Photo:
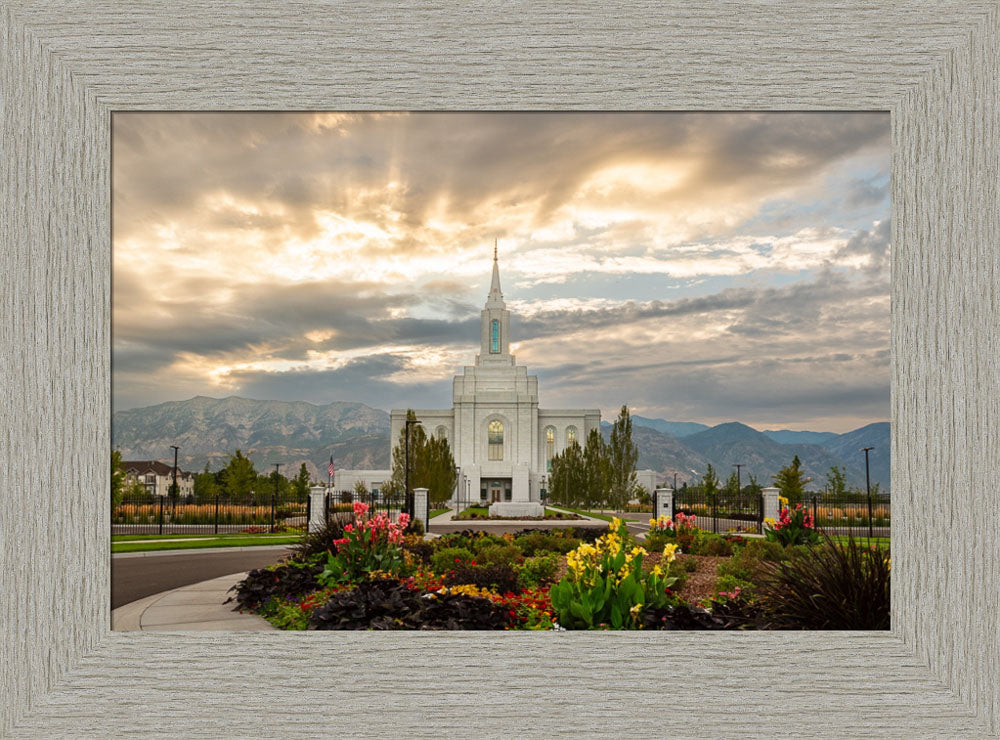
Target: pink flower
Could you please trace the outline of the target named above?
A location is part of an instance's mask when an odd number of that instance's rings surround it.
[[[355,516],[361,516],[367,513],[369,509],[368,505],[362,502],[354,502],[353,508]]]
[[[350,524],[345,525],[344,528],[344,532],[347,533],[352,533],[354,530],[353,524],[348,523]]]
[[[406,528],[410,521],[410,516],[406,513],[401,513],[398,517],[397,521],[400,527]]]

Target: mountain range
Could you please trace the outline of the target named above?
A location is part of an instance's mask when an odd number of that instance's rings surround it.
[[[303,462],[315,480],[325,480],[328,459],[332,456],[338,469],[387,469],[390,465],[389,440],[390,418],[387,412],[358,403],[336,401],[322,406],[304,402],[265,401],[233,397],[218,399],[200,396],[191,399],[114,412],[112,422],[112,443],[126,460],[157,459],[172,463],[170,445],[179,445],[179,465],[184,470],[220,469],[237,448],[248,454],[259,471],[281,462],[284,474],[292,476]],[[723,480],[741,463],[744,482],[752,474],[763,485],[798,454],[806,475],[814,479],[809,488],[822,488],[831,465],[843,466],[849,484],[863,489],[866,480],[863,447],[874,447],[870,454],[871,481],[889,489],[890,422],[877,422],[843,434],[824,432],[780,430],[759,431],[737,421],[711,426],[694,422],[676,422],[633,415],[633,438],[639,449],[638,468],[651,468],[671,482],[676,473],[678,484],[699,479],[710,462]],[[608,438],[612,424],[602,421],[602,433]]]

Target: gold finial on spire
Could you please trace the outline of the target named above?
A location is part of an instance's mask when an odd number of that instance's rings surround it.
[[[496,262],[498,258],[497,255],[497,246],[498,240],[495,236],[494,258]]]

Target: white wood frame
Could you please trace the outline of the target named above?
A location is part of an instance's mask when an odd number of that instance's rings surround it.
[[[1000,731],[1000,548],[998,544],[1000,457],[1000,160],[1000,15],[997,0],[814,3],[773,0],[677,4],[653,0],[556,4],[534,2],[340,3],[189,2],[16,2],[0,5],[0,118],[3,122],[0,215],[0,626],[0,734],[18,737],[537,736],[562,734],[697,737],[983,737]],[[386,634],[113,633],[109,631],[108,452],[110,444],[110,111],[145,109],[704,109],[889,110],[892,118],[893,161],[892,350],[893,627],[890,633]]]

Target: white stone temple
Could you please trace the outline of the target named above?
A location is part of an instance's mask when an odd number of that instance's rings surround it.
[[[461,509],[473,504],[491,504],[491,513],[503,516],[542,515],[541,492],[545,487],[551,459],[575,440],[583,448],[590,430],[600,428],[600,409],[539,409],[538,381],[510,352],[509,314],[502,294],[497,256],[495,247],[491,287],[481,317],[481,344],[474,365],[467,366],[453,379],[453,406],[449,409],[412,409],[426,434],[447,438],[459,470],[459,480],[453,503]],[[338,471],[336,488],[352,488],[354,480],[363,479],[373,488],[390,477],[390,471]],[[407,414],[407,409],[393,409],[391,413],[391,447],[398,442]],[[653,486],[652,471],[639,471],[639,481],[651,491]]]

